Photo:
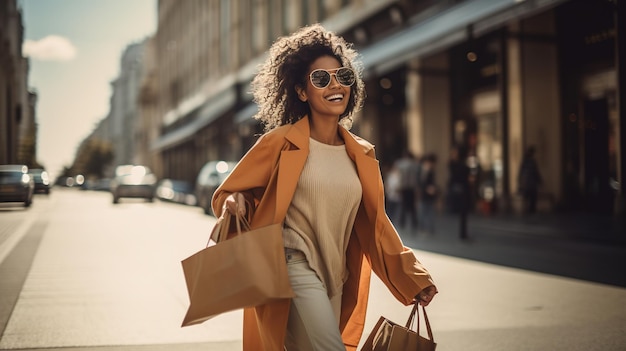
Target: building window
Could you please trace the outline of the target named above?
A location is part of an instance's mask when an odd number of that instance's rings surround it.
[[[267,41],[268,48],[273,42],[280,34],[279,31],[281,30],[280,26],[281,12],[281,4],[282,0],[268,0],[267,25],[268,34]]]
[[[174,108],[179,104],[181,96],[180,87],[178,80],[176,80],[171,82],[170,87],[170,100],[171,104],[170,106]]]
[[[311,23],[310,21],[309,0],[301,0],[300,2],[300,6],[301,24],[303,25],[307,25]]]
[[[251,57],[251,52],[254,50],[250,44],[252,41],[252,32],[250,29],[252,14],[253,9],[249,6],[240,2],[238,11],[240,15],[238,21],[237,35],[237,39],[239,46],[239,65],[241,65],[248,61]]]
[[[251,16],[251,27],[250,25],[252,48],[255,55],[262,52],[266,49],[267,42],[266,35],[268,32],[269,25],[267,21],[267,1],[263,0],[254,0]]]
[[[210,48],[219,48],[220,42],[219,34],[220,36],[219,27],[220,22],[219,19],[219,4],[216,2],[211,2],[210,19],[210,30],[209,34],[210,40]],[[219,50],[210,50],[210,57],[209,61],[210,67],[210,77],[213,78],[217,77],[219,72],[219,67],[220,55]]]
[[[317,2],[317,19],[320,23],[322,21],[326,18],[326,14],[327,12],[325,6],[325,4],[326,0],[316,0]]]
[[[344,4],[345,1],[327,0],[323,0],[323,10],[326,12],[323,14],[329,17],[337,13],[341,8]]]
[[[300,23],[298,23],[300,18],[299,11],[300,1],[296,0],[283,0],[283,7],[282,5],[283,13],[282,12],[283,20],[283,27],[282,29],[285,34],[294,32],[299,27]]]
[[[231,0],[221,0],[220,5],[220,15],[219,20],[220,26],[220,34],[219,38],[220,46],[220,65],[221,69],[229,73],[231,68],[230,65],[231,33],[230,29],[231,21]]]

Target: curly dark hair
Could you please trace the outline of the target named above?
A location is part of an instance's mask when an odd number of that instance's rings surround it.
[[[270,47],[268,56],[251,83],[253,99],[258,105],[260,111],[253,117],[263,122],[266,132],[282,125],[294,123],[310,113],[309,104],[298,99],[295,87],[306,85],[307,73],[311,64],[321,56],[331,56],[335,58],[345,67],[349,67],[355,71],[357,78],[355,83],[352,87],[347,108],[340,117],[340,124],[350,130],[354,115],[362,108],[365,95],[364,83],[361,77],[362,69],[362,64],[358,59],[358,53],[353,49],[352,44],[346,42],[343,38],[324,28],[319,24],[314,24],[300,29],[289,36],[281,37]]]

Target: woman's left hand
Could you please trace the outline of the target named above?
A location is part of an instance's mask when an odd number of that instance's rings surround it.
[[[228,211],[230,214],[235,215],[239,214],[240,216],[245,217],[246,213],[246,205],[244,195],[238,192],[236,192],[229,195],[226,199],[224,205],[224,210]]]
[[[417,294],[415,298],[418,303],[425,307],[426,306],[431,302],[434,297],[438,292],[435,286],[433,285],[432,285],[424,289],[418,294]]]

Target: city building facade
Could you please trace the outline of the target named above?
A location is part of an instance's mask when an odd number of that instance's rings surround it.
[[[134,164],[139,164],[147,166],[156,174],[163,174],[160,154],[151,149],[151,142],[157,139],[160,133],[161,119],[158,111],[159,97],[157,91],[158,86],[156,72],[157,72],[156,47],[156,42],[154,37],[147,39],[142,57],[143,72],[141,79],[141,85],[138,104],[138,113],[135,128]]]
[[[37,94],[28,89],[29,60],[22,55],[22,49],[24,30],[21,11],[16,0],[0,1],[0,164],[19,163],[33,167],[37,166],[37,157],[36,153],[37,145],[37,130],[35,114],[37,98]]]
[[[151,143],[150,150],[161,156],[163,177],[193,181],[204,162],[217,159],[236,160],[253,144],[262,129],[251,117],[257,111],[247,90],[250,82],[272,41],[304,25],[319,22],[352,42],[362,55],[368,98],[352,130],[374,143],[384,170],[406,149],[419,156],[429,153],[438,155],[437,182],[445,192],[448,155],[454,147],[462,149],[472,170],[473,209],[484,213],[522,211],[517,178],[524,151],[534,146],[542,181],[539,198],[539,211],[585,211],[612,214],[624,212],[625,117],[619,102],[624,100],[624,68],[619,66],[623,45],[623,7],[615,0],[427,0],[417,1],[389,0],[299,1],[279,0],[188,1],[160,0],[158,4],[158,26],[155,41],[158,114],[161,119],[158,138]]]
[[[136,128],[138,118],[139,102],[139,98],[143,73],[143,60],[144,47],[146,40],[128,45],[121,56],[120,65],[120,72],[117,78],[111,82],[112,88],[112,92],[109,115],[106,117],[109,119],[110,139],[113,146],[113,165],[132,164],[134,160]]]
[[[155,65],[150,61],[153,56],[151,49],[151,38],[146,38],[141,41],[129,44],[124,50],[120,59],[120,73],[111,83],[112,94],[109,99],[109,110],[107,114],[81,143],[77,149],[74,161],[70,171],[74,174],[84,173],[88,180],[93,181],[101,177],[112,178],[117,165],[138,164],[149,166],[152,170],[152,164],[148,164],[149,156],[146,152],[147,139],[156,130],[147,118],[150,110],[146,93],[150,88],[148,81],[149,72],[155,68],[145,68],[146,65]],[[102,167],[94,166],[94,158],[106,163]],[[90,174],[95,170],[100,174]]]

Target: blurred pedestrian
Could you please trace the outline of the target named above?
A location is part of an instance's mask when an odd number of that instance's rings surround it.
[[[452,213],[459,215],[459,235],[461,239],[467,239],[467,217],[469,209],[470,189],[470,169],[467,164],[465,154],[460,147],[454,147],[451,151],[448,164],[449,176],[447,191],[447,197],[446,201],[448,210]]]
[[[417,230],[418,226],[418,217],[416,205],[417,200],[416,195],[418,185],[419,169],[419,163],[411,152],[405,149],[401,158],[396,161],[395,166],[398,170],[400,175],[400,186],[401,204],[399,213],[398,224],[401,227],[405,227],[407,214],[413,230]]]
[[[245,215],[253,229],[277,223],[283,223],[284,252],[288,274],[296,297],[244,310],[243,349],[247,351],[308,350],[354,350],[363,332],[372,268],[398,300],[407,305],[418,302],[426,306],[437,292],[430,275],[415,257],[413,250],[406,248],[384,210],[381,172],[376,160],[373,145],[348,131],[354,115],[362,105],[365,94],[356,51],[344,39],[316,24],[301,29],[289,36],[280,38],[270,47],[268,57],[251,83],[254,99],[260,107],[255,117],[264,123],[266,132],[244,156],[215,193],[211,206],[218,217],[225,211]]]
[[[436,183],[435,174],[435,167],[437,159],[436,154],[427,154],[422,159],[420,169],[419,185],[420,193],[419,200],[420,217],[420,227],[427,232],[431,234],[435,232],[435,225],[436,205],[439,194],[439,190]]]
[[[386,206],[388,217],[391,219],[392,223],[398,223],[397,221],[402,199],[401,194],[400,186],[401,180],[401,176],[399,170],[393,163],[386,174],[384,181],[385,193],[386,193],[385,197],[387,205]]]
[[[535,146],[530,146],[526,150],[521,163],[518,175],[518,191],[522,196],[524,203],[524,213],[528,214],[532,214],[536,212],[536,209],[538,197],[538,189],[542,183],[542,179],[535,157]]]

